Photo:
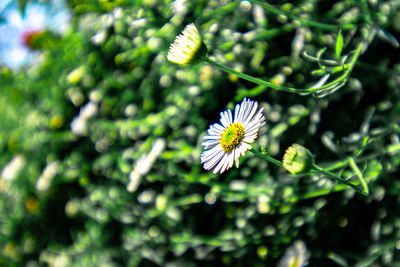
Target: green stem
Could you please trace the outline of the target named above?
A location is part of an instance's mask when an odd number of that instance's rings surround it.
[[[357,0],[356,2],[359,6],[362,13],[362,16],[361,16],[368,25],[372,25],[373,24],[370,13],[367,1],[365,0],[360,0],[362,1]]]
[[[228,73],[232,74],[249,81],[254,83],[272,88],[279,90],[288,92],[293,93],[309,93],[309,90],[290,88],[281,86],[274,84],[275,83],[265,81],[243,73],[237,71],[233,69],[215,61],[210,59],[211,58],[206,58],[205,61],[206,62]]]
[[[336,174],[329,171],[318,166],[319,165],[314,164],[313,167],[313,172],[318,172],[327,176],[339,182],[347,185],[350,186],[356,190],[356,191],[364,196],[368,196],[369,194],[368,188],[365,192],[365,188],[362,190],[356,185],[344,179],[337,176]]]
[[[349,187],[344,184],[337,184],[332,188],[325,188],[321,189],[313,190],[310,192],[308,192],[298,197],[302,200],[314,198],[330,194],[330,193],[342,191],[346,189],[349,189]]]
[[[358,262],[356,266],[372,266],[373,263],[384,253],[389,250],[393,250],[394,247],[396,247],[396,243],[398,242],[398,239],[394,239],[394,240],[389,241],[384,244],[378,244],[376,251],[375,249],[376,252],[369,256],[369,257]]]
[[[353,157],[350,157],[349,159],[349,163],[351,167],[356,174],[363,188],[363,190],[368,196],[369,192],[369,189],[367,184],[364,179],[362,174],[357,165]]]
[[[203,59],[205,62],[218,68],[226,72],[237,76],[241,78],[260,85],[271,88],[291,93],[304,93],[308,94],[316,92],[322,92],[326,90],[333,90],[333,88],[338,88],[346,83],[361,53],[365,47],[366,43],[361,41],[357,46],[349,63],[344,65],[345,70],[343,74],[331,82],[328,83],[323,86],[315,88],[300,89],[278,85],[243,73],[235,70],[231,68],[213,60],[207,57]],[[370,42],[371,40],[367,41]]]
[[[250,151],[259,157],[264,159],[280,167],[282,167],[282,162],[278,160],[275,159],[267,154],[265,154],[253,148],[251,148]]]
[[[291,93],[307,93],[309,94],[318,91],[322,91],[325,89],[329,89],[336,84],[342,83],[347,81],[348,76],[353,68],[353,65],[359,53],[357,53],[353,58],[351,67],[342,75],[333,81],[321,87],[315,88],[303,89],[299,89],[288,87],[278,85],[271,82],[265,81],[243,73],[237,71],[233,69],[215,61],[207,57],[204,61],[209,64],[214,66],[228,73],[232,74],[249,81],[260,85]]]
[[[359,193],[364,196],[368,196],[369,195],[369,191],[368,186],[364,179],[363,179],[361,171],[358,168],[353,158],[349,158],[348,161],[350,165],[356,173],[363,188],[362,190],[355,184],[352,183],[336,175],[336,174],[313,163],[313,169],[309,172],[312,173],[320,173],[325,175],[332,179],[333,179],[341,183],[349,186],[356,190]],[[265,153],[263,153],[254,148],[251,148],[250,151],[255,154],[255,155],[272,163],[280,167],[282,167],[282,162],[278,160],[277,160]],[[342,190],[342,188],[337,188],[337,192],[338,191]],[[315,195],[311,195],[312,198]],[[329,191],[328,189],[327,192]]]
[[[377,159],[379,157],[384,155],[393,153],[397,154],[400,149],[396,148],[394,148],[394,151],[391,151],[391,149],[387,147],[384,150],[379,153],[375,153],[367,155],[352,160],[356,163],[365,162],[365,161]],[[350,158],[346,158],[346,159],[334,163],[329,164],[329,166],[323,167],[327,170],[334,170],[345,167],[346,166],[350,164]]]
[[[307,26],[312,27],[323,29],[325,30],[336,31],[340,29],[347,30],[354,29],[356,25],[350,24],[340,25],[336,25],[321,23],[301,18],[283,11],[278,9],[271,5],[257,0],[249,0],[252,2],[261,6],[268,11],[276,15],[284,15],[291,19],[300,21],[303,26]]]

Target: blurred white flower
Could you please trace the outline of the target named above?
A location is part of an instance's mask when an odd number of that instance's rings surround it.
[[[60,165],[59,161],[56,160],[47,164],[42,173],[38,179],[36,183],[36,189],[39,191],[47,191],[49,188],[53,179],[59,172]]]
[[[129,182],[127,186],[127,192],[135,192],[139,186],[141,181],[142,176],[147,174],[151,169],[159,155],[162,153],[165,148],[166,142],[163,138],[159,138],[155,140],[155,141],[149,154],[144,154],[139,157],[136,162],[133,169],[130,173],[129,178]]]
[[[85,134],[87,130],[87,120],[84,119],[79,116],[76,116],[71,123],[71,131],[76,135],[81,136],[85,135]]]
[[[187,13],[188,9],[187,4],[187,0],[175,0],[172,4],[172,8],[175,15],[179,15],[183,16]]]
[[[97,103],[91,101],[86,104],[86,105],[82,107],[80,111],[80,115],[79,116],[83,119],[88,119],[92,118],[96,115],[98,110],[98,106]]]
[[[297,240],[292,246],[287,249],[284,255],[281,259],[279,263],[278,267],[299,267],[306,266],[308,263],[308,259],[307,250],[306,246],[304,242],[300,240]]]
[[[86,134],[87,130],[88,120],[94,117],[98,112],[98,103],[93,101],[90,101],[80,109],[80,111],[79,115],[75,117],[71,123],[71,130],[75,135],[82,136]]]
[[[2,178],[9,181],[14,179],[14,178],[18,176],[19,173],[24,166],[25,164],[25,160],[24,156],[20,155],[17,155],[13,157],[13,159],[6,165],[5,165],[1,173],[1,178]]]

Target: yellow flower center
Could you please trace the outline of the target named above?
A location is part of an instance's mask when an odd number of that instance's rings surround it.
[[[225,153],[228,153],[238,146],[244,137],[245,134],[243,125],[240,123],[234,123],[230,125],[229,125],[222,134],[220,140],[220,144]]]

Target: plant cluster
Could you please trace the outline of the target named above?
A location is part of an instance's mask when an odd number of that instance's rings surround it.
[[[397,175],[400,159],[400,63],[396,57],[400,27],[400,2],[395,0],[379,1],[356,0],[328,1],[304,0],[299,1],[155,0],[68,0],[73,17],[69,30],[60,37],[45,30],[32,48],[38,53],[34,64],[18,69],[0,68],[0,250],[0,265],[9,266],[217,266],[394,266],[400,263],[400,182]]]

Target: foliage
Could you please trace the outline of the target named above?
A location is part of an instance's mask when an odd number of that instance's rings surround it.
[[[309,266],[393,266],[400,263],[400,213],[398,209],[400,184],[396,174],[400,160],[400,63],[393,55],[398,54],[396,37],[400,31],[400,4],[396,1],[320,1],[310,0],[286,2],[271,1],[265,6],[259,1],[232,1],[108,0],[104,1],[72,0],[67,2],[73,14],[72,28],[63,36],[50,41],[38,54],[36,63],[18,70],[0,68],[0,165],[2,169],[0,184],[0,265],[18,266],[22,264],[60,266],[274,266],[284,259],[285,251],[300,239],[306,244]],[[241,159],[240,168],[233,168],[220,175],[204,171],[200,163],[201,143],[208,126],[219,119],[219,113],[241,101],[245,96],[256,100],[263,106],[267,124],[258,135],[257,144],[270,156],[280,159],[288,146],[296,142],[308,148],[321,166],[350,179],[354,173],[361,173],[369,187],[369,196],[362,196],[346,185],[336,183],[321,174],[293,175],[249,152]],[[244,72],[277,85],[292,88],[311,88],[326,73],[333,80],[345,74],[340,87],[317,94],[292,94],[249,82],[206,63],[189,66],[178,66],[167,61],[168,46],[190,21],[196,24],[208,48],[208,55],[237,71]],[[345,57],[350,58],[359,52],[350,69],[336,69]]]

